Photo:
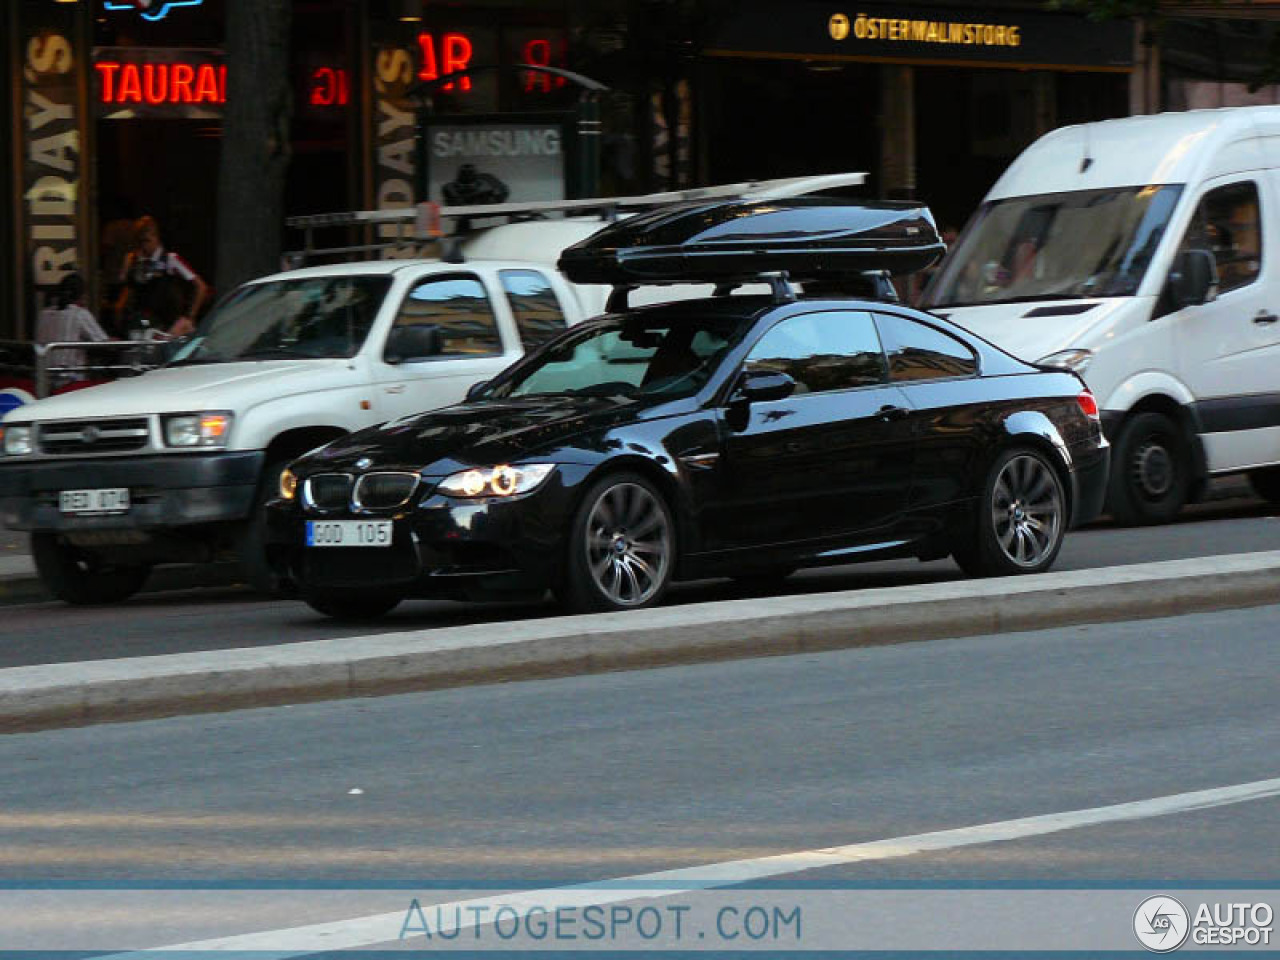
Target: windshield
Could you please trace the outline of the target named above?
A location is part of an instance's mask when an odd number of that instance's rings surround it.
[[[1168,223],[1182,189],[1178,186],[1150,186],[1087,191],[1014,198],[986,204],[948,257],[936,282],[925,295],[926,307],[963,306],[1014,301],[1131,296],[1135,294]]]
[[[495,385],[487,397],[512,398],[540,395],[578,395],[622,398],[645,397],[676,399],[695,394],[708,382],[726,352],[741,338],[752,322],[743,317],[672,317],[668,314],[661,317],[620,317],[569,332],[532,358],[530,362],[514,369],[511,377]]]
[[[392,280],[384,276],[328,276],[250,284],[233,292],[203,321],[194,337],[178,352],[170,365],[276,359],[351,357],[360,349]]]

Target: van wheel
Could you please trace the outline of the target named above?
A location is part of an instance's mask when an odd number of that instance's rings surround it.
[[[662,494],[647,480],[637,474],[621,473],[606,476],[590,488],[576,511],[569,538],[565,582],[556,592],[567,608],[574,613],[639,609],[658,604],[669,586],[676,561],[675,522]]]
[[[303,599],[312,609],[331,618],[344,621],[360,621],[376,619],[388,613],[403,601],[403,595],[395,591],[343,589],[326,589],[322,591],[304,593]]]
[[[1058,472],[1044,454],[1031,448],[1019,447],[1003,451],[991,466],[978,503],[975,520],[966,539],[953,545],[953,556],[963,571],[971,576],[1002,576],[1045,572],[1052,566],[1062,546],[1068,522],[1068,502]]]
[[[1249,481],[1253,489],[1258,496],[1272,503],[1280,503],[1280,466],[1252,471],[1248,475]]]
[[[31,534],[31,545],[34,562],[41,581],[56,598],[75,605],[100,605],[123,601],[138,592],[151,572],[151,565],[118,565],[107,563],[99,556],[62,542],[55,533],[40,532]]]
[[[1123,425],[1115,442],[1108,495],[1108,511],[1121,525],[1147,525],[1168,522],[1178,514],[1186,502],[1190,485],[1190,460],[1188,444],[1182,430],[1172,419],[1162,413],[1146,412],[1134,416]]]

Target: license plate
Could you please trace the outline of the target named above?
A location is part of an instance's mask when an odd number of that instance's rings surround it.
[[[391,547],[392,541],[393,521],[308,521],[306,525],[306,545],[312,547]]]
[[[127,512],[130,507],[130,492],[128,488],[106,488],[102,489],[68,490],[59,492],[59,508],[61,513],[81,515],[90,514],[101,514]]]

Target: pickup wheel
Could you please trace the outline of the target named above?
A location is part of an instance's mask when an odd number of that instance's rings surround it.
[[[345,621],[359,621],[376,619],[391,611],[403,600],[403,595],[397,592],[381,590],[328,589],[321,591],[304,593],[303,599],[313,610],[335,619]]]
[[[59,599],[74,605],[101,605],[123,601],[138,592],[151,572],[151,565],[126,565],[110,564],[97,555],[60,541],[55,533],[32,533],[31,544],[33,557],[38,574],[43,584]]]
[[[1190,487],[1191,469],[1188,444],[1182,431],[1174,421],[1162,413],[1146,412],[1134,416],[1123,425],[1113,447],[1110,486],[1108,493],[1108,511],[1121,525],[1149,525],[1171,521],[1185,504]]]
[[[264,505],[278,490],[280,476],[291,460],[287,459],[277,459],[269,462],[263,471],[261,482],[254,502],[251,516],[244,526],[239,539],[238,551],[243,577],[256,592],[268,595],[276,595],[279,591],[278,579],[267,560],[266,549],[266,521]]]

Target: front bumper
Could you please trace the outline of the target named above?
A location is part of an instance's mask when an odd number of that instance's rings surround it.
[[[73,532],[161,529],[246,519],[252,511],[265,454],[262,450],[73,460],[0,461],[0,516],[7,527],[15,530]],[[127,513],[96,516],[67,516],[59,512],[58,495],[61,490],[116,487],[129,488],[131,505]]]
[[[419,501],[396,512],[304,512],[296,502],[274,501],[267,505],[266,556],[286,592],[312,592],[328,589],[397,588],[407,596],[465,598],[480,593],[501,593],[545,589],[558,583],[562,572],[566,531],[572,515],[578,470],[561,466],[543,485],[530,494],[509,498],[456,499],[428,492]],[[306,547],[306,522],[330,520],[391,520],[394,525],[391,545],[384,547]]]

